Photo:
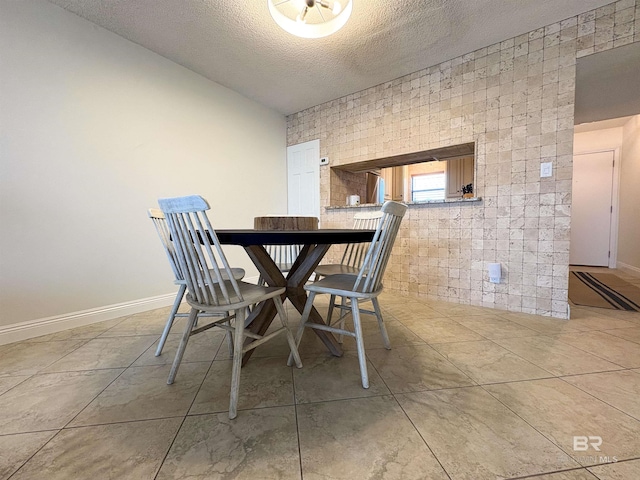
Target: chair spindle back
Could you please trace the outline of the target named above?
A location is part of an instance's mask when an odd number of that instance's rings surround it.
[[[180,282],[184,281],[184,277],[179,268],[178,258],[172,241],[171,240],[171,236],[165,216],[160,209],[152,208],[148,210],[148,216],[152,221],[157,232],[161,240],[170,264],[175,276],[176,281]]]
[[[369,243],[352,243],[347,245],[344,252],[340,264],[347,265],[356,268],[360,268],[364,259],[369,246]],[[354,217],[354,229],[371,230],[377,228],[379,222],[383,215],[383,211],[377,211],[373,212],[367,212],[357,213]]]
[[[403,217],[407,209],[406,205],[397,202],[387,201],[383,206],[381,210],[382,216],[379,221],[374,237],[369,247],[354,286],[356,290],[368,293],[372,292],[378,289],[380,285]]]
[[[210,208],[206,200],[198,195],[191,196],[159,199],[158,203],[165,216],[170,235],[176,254],[179,271],[183,271],[188,291],[192,299],[203,305],[222,306],[243,301],[242,295],[216,234],[210,223],[206,213]],[[227,280],[223,280],[222,271],[225,271]]]
[[[302,248],[302,245],[266,245],[265,248],[275,263],[281,271],[289,271],[297,258]]]

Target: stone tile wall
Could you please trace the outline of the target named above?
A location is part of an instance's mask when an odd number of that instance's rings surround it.
[[[330,190],[329,205],[346,205],[346,197],[350,195],[359,195],[362,203],[365,203],[366,195],[366,176],[361,173],[354,173],[342,170],[335,170],[323,168],[329,172],[330,178],[329,177]]]
[[[321,156],[328,156],[334,165],[476,141],[476,172],[475,193],[484,199],[478,203],[411,206],[406,216],[385,279],[385,288],[414,296],[566,318],[567,304],[575,77],[576,58],[640,40],[640,0],[622,0],[394,80],[291,115],[287,120],[288,146],[320,138]],[[321,167],[321,204],[327,206],[344,196],[344,183],[326,167]],[[324,228],[351,226],[354,209],[324,211],[321,220]],[[493,261],[503,265],[503,281],[499,284],[489,283],[486,268]],[[540,162],[553,161],[553,177],[539,178]],[[329,259],[339,256],[337,251]]]

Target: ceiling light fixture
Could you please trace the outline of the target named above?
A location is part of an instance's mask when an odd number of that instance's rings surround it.
[[[345,25],[351,14],[354,0],[268,0],[269,11],[275,22],[286,31],[294,35],[305,38],[321,38],[335,33]]]

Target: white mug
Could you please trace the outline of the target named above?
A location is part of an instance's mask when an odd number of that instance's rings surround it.
[[[347,205],[352,206],[356,206],[360,204],[360,196],[358,195],[351,195],[347,197]]]

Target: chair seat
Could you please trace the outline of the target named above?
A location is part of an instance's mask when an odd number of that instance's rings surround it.
[[[236,280],[240,280],[244,278],[246,271],[242,268],[231,268],[232,275]],[[186,280],[182,279],[175,279],[173,284],[180,285],[186,285]],[[224,280],[229,280],[229,275],[226,270],[222,270],[221,275]],[[211,269],[209,271],[212,278],[216,277],[215,271]]]
[[[228,311],[243,308],[284,293],[285,287],[269,287],[261,286],[240,281],[237,282],[243,300],[241,301],[235,293],[233,287],[229,281],[224,281],[230,298],[230,303],[224,303],[220,306],[199,303],[190,293],[187,293],[186,298],[188,304],[192,307],[205,312],[216,313],[224,313]],[[215,291],[219,297],[224,297],[219,284],[216,284]]]
[[[319,265],[315,270],[316,275],[319,276],[324,277],[332,275],[347,274],[353,274],[357,275],[360,269],[358,268],[344,264],[327,264],[325,265]]]
[[[353,289],[358,275],[346,274],[339,274],[325,277],[313,283],[304,286],[305,291],[328,294],[339,296],[362,298],[368,298],[377,297],[381,292],[383,288],[381,283],[378,289],[372,292],[363,293],[362,289],[365,281],[361,281],[357,291]]]

